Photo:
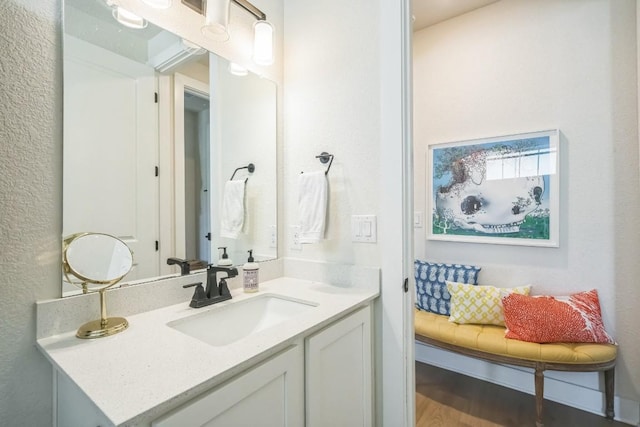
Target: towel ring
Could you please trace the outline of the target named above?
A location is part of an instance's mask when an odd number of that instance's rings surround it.
[[[236,173],[237,172],[242,169],[247,169],[249,173],[253,173],[255,170],[255,165],[252,163],[250,163],[246,166],[236,168],[231,177],[230,180],[234,180],[233,179]]]
[[[330,163],[329,164],[325,172],[325,176],[326,174],[327,176],[334,158],[334,155],[326,152],[323,152],[319,155],[315,156],[315,158],[319,159],[322,164]],[[304,174],[304,170],[299,173]]]
[[[319,155],[315,156],[315,158],[319,159],[322,164],[324,164],[329,163],[325,172],[325,175],[327,175],[329,171],[334,158],[334,155],[326,152],[323,152]]]

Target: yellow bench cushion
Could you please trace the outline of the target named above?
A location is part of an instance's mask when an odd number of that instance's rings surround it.
[[[504,338],[505,327],[493,325],[459,324],[447,321],[449,317],[415,309],[415,333],[438,341],[470,349],[508,357],[539,362],[573,364],[597,364],[611,361],[616,358],[617,346],[610,344],[576,343],[552,343],[540,344]]]

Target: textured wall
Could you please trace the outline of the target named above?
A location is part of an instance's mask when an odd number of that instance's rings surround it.
[[[0,426],[45,426],[51,424],[51,367],[35,346],[35,300],[57,297],[60,292],[59,276],[61,221],[61,145],[62,103],[61,92],[60,1],[2,0],[0,6],[0,283]]]
[[[640,396],[640,365],[637,303],[640,299],[638,255],[639,228],[637,212],[640,207],[638,166],[635,1],[603,0],[545,0],[536,2],[520,1],[499,2],[416,33],[414,41],[415,162],[416,210],[425,210],[425,156],[427,144],[556,128],[561,130],[561,188],[560,247],[556,249],[425,241],[424,228],[416,231],[416,257],[440,261],[474,263],[483,267],[480,283],[506,285],[532,283],[534,293],[566,294],[576,291],[597,288],[600,295],[606,325],[621,344],[616,390],[618,395],[637,402]]]

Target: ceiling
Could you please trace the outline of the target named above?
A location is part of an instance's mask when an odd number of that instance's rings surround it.
[[[499,0],[413,0],[413,14],[415,18],[413,29],[416,31],[435,24],[455,17],[498,1]]]

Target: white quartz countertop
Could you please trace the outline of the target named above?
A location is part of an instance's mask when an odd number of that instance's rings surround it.
[[[106,338],[82,340],[75,337],[75,331],[38,340],[37,345],[55,367],[71,379],[115,427],[145,424],[218,384],[241,372],[256,362],[280,351],[295,341],[320,329],[359,307],[366,305],[380,294],[378,288],[341,287],[310,281],[283,277],[260,284],[260,293],[246,294],[239,290],[232,291],[233,299],[195,310],[188,306],[189,301],[128,317],[129,327],[126,331]],[[265,294],[269,294],[315,303],[315,307],[269,328],[255,333],[226,346],[215,347],[167,326],[168,322],[222,307]],[[210,324],[211,328],[233,328],[234,324]]]

